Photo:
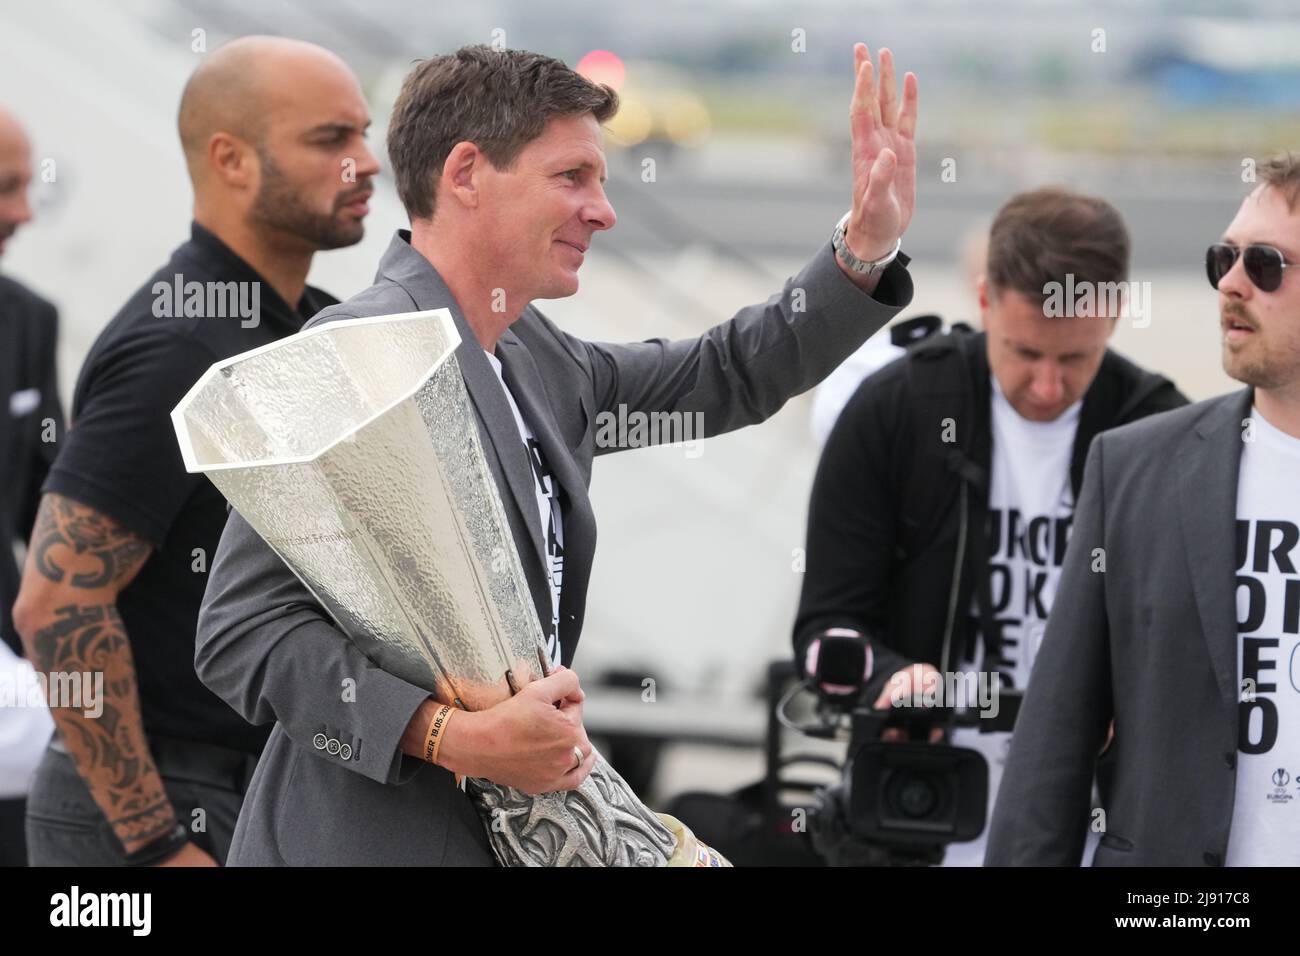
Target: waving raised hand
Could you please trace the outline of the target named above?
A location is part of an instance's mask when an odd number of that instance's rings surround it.
[[[846,228],[846,241],[852,253],[863,260],[879,259],[889,253],[908,226],[914,209],[916,186],[916,152],[914,139],[919,105],[916,75],[905,73],[901,105],[898,96],[892,51],[884,47],[879,52],[879,80],[868,47],[860,42],[854,46],[855,84],[850,110],[852,146],[853,194],[852,212]]]

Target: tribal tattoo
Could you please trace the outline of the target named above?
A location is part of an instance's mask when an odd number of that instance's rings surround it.
[[[151,545],[106,516],[83,504],[52,494],[42,499],[30,546],[30,566],[53,585],[52,609],[32,635],[31,649],[36,666],[47,673],[103,673],[102,713],[92,719],[76,707],[56,706],[50,710],[71,758],[128,853],[151,842],[175,825],[175,814],[151,755],[142,726],[136,670],[128,636],[116,606],[116,594],[131,581],[151,552]]]
[[[37,664],[47,672],[104,673],[103,713],[96,719],[88,719],[74,708],[56,707],[51,710],[70,755],[75,761],[128,852],[167,832],[174,823],[174,813],[146,744],[139,716],[138,693],[134,663],[126,633],[116,607],[109,605],[70,605],[57,608],[55,621],[37,633],[34,643],[41,658]]]
[[[31,549],[35,566],[45,578],[61,584],[71,572],[70,586],[89,590],[104,587],[126,574],[133,572],[149,553],[150,546],[138,536],[96,510],[60,495],[48,494],[42,500],[31,539]]]

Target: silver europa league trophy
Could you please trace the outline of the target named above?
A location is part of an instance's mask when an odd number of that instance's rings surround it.
[[[213,365],[171,412],[187,471],[204,473],[307,587],[358,648],[379,667],[464,710],[489,708],[552,670],[544,640],[454,353],[460,339],[449,312],[443,310],[329,322]],[[501,865],[725,866],[730,864],[673,818],[652,813],[600,756],[579,789],[535,796],[471,777],[465,786],[483,821]]]

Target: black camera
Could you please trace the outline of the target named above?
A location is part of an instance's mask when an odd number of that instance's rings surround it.
[[[931,865],[941,862],[946,844],[975,839],[985,827],[989,767],[978,751],[930,741],[933,728],[949,728],[954,722],[951,708],[927,707],[898,707],[882,712],[860,707],[852,711],[848,753],[841,782],[819,792],[809,826],[815,849],[832,865]],[[904,739],[882,739],[885,730],[897,728]]]
[[[833,865],[923,865],[941,862],[946,844],[976,839],[985,824],[988,789],[988,766],[980,752],[934,742],[954,726],[974,721],[970,712],[957,713],[948,701],[933,701],[930,706],[893,706],[881,712],[870,708],[862,697],[873,669],[871,646],[862,633],[850,628],[830,628],[810,642],[805,661],[806,685],[816,696],[820,725],[794,729],[813,737],[840,737],[846,722],[849,728],[848,752],[839,784],[817,790],[809,827],[814,849]]]

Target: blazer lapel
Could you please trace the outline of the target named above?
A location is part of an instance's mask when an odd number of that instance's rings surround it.
[[[508,329],[498,342],[498,354],[508,386],[539,443],[554,479],[566,494],[561,495],[564,548],[564,566],[561,593],[561,617],[560,638],[564,662],[571,662],[578,642],[572,625],[577,612],[571,602],[581,603],[585,595],[594,557],[596,528],[585,482],[577,464],[554,425],[554,416],[547,401],[542,376],[532,355],[514,332]]]
[[[571,499],[585,486],[577,467],[554,426],[554,416],[546,402],[541,375],[531,355],[512,330],[506,329],[498,343],[498,356],[501,361],[506,382],[540,445],[550,468]]]
[[[543,535],[537,508],[535,484],[528,458],[528,453],[516,425],[513,412],[495,372],[491,367],[480,344],[462,319],[462,344],[457,350],[457,357],[471,400],[477,409],[506,479],[511,494],[529,532],[534,554],[544,570],[546,564]]]
[[[1235,600],[1235,529],[1238,474],[1242,444],[1242,420],[1249,415],[1254,394],[1248,388],[1217,403],[1199,419],[1185,439],[1179,453],[1178,488],[1182,535],[1197,607],[1215,674],[1223,697],[1234,717],[1237,711],[1237,634]]]

